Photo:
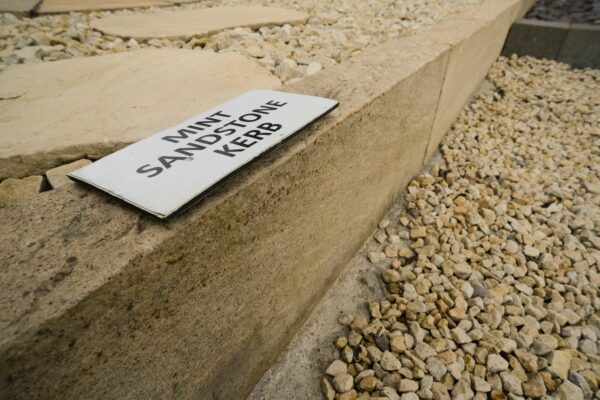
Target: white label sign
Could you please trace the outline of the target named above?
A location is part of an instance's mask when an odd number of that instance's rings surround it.
[[[241,96],[124,148],[68,175],[72,178],[94,186],[160,218],[168,217],[226,176],[334,108],[339,102],[330,99],[268,90],[253,90]]]

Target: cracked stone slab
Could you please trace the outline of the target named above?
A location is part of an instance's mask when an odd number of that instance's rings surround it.
[[[0,75],[0,130],[0,178],[15,178],[44,173],[50,168],[82,158],[94,159],[105,155],[127,144],[141,139],[252,89],[274,89],[280,87],[281,82],[267,70],[255,62],[235,53],[221,53],[176,49],[147,50],[94,57],[79,58],[54,62],[8,66]]]
[[[7,12],[21,15],[31,13],[40,2],[40,0],[0,0],[0,12]]]
[[[200,37],[210,35],[229,28],[242,27],[256,28],[267,25],[297,24],[306,22],[310,16],[306,13],[287,9],[268,7],[236,6],[234,7],[217,7],[201,9],[175,11],[153,14],[121,15],[112,15],[92,21],[91,26],[107,34],[144,40],[152,38],[167,38],[171,39],[191,37]]]

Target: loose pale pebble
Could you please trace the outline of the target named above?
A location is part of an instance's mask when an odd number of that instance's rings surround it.
[[[336,393],[331,383],[327,378],[323,378],[321,382],[321,388],[322,392],[325,397],[326,400],[334,400],[335,398]]]
[[[306,75],[309,76],[313,75],[319,72],[323,69],[321,64],[317,62],[311,62],[307,67],[306,71]]]
[[[465,109],[441,144],[445,163],[412,180],[404,197],[406,210],[385,217],[375,236],[373,251],[382,255],[375,265],[385,271],[380,275],[388,291],[386,298],[368,303],[370,317],[347,335],[349,345],[354,346],[352,369],[367,371],[378,383],[355,379],[354,388],[363,399],[513,399],[583,399],[600,398],[598,369],[600,333],[600,239],[596,236],[600,226],[600,200],[588,182],[597,182],[600,175],[600,119],[594,117],[600,114],[600,70],[575,70],[556,62],[517,57],[500,59],[492,68],[487,78],[492,86]],[[346,350],[338,350],[343,360]]]
[[[390,400],[400,400],[401,398],[394,388],[390,387],[383,387],[385,388],[381,389],[381,393],[384,397],[384,399],[386,398]]]
[[[431,357],[427,359],[426,365],[427,369],[431,376],[437,380],[441,380],[447,371],[446,366],[437,357]]]
[[[470,385],[466,379],[462,379],[455,384],[452,390],[451,394],[453,399],[471,399],[474,397],[474,393],[471,388]]]
[[[486,365],[488,370],[492,372],[498,372],[503,371],[508,369],[509,365],[508,361],[507,361],[501,356],[497,354],[489,354],[487,358],[487,363]]]
[[[572,357],[570,352],[562,350],[554,350],[548,357],[548,371],[555,376],[563,380],[567,379],[570,367],[571,367],[571,361]]]
[[[520,396],[523,394],[522,385],[521,381],[515,374],[505,371],[500,373],[502,384],[503,389],[509,393]]]
[[[426,237],[427,233],[426,231],[426,227],[422,226],[419,226],[419,227],[411,229],[410,233],[410,237],[413,239],[416,239]]]
[[[522,384],[522,387],[524,395],[530,397],[535,398],[544,396],[547,392],[545,384],[542,375],[538,373],[530,377],[527,381]]]
[[[557,400],[582,400],[584,399],[582,390],[574,384],[569,381],[564,381],[558,388],[554,394],[554,398]]]
[[[387,371],[394,371],[399,370],[402,366],[400,362],[394,355],[394,354],[388,351],[385,351],[381,357],[380,362],[381,368],[382,368]]]
[[[585,399],[586,398],[587,399],[592,397],[592,389],[591,389],[589,384],[585,377],[578,373],[573,371],[570,371],[568,379],[578,387],[580,388],[583,393]]]
[[[360,380],[359,385],[358,385],[360,390],[364,392],[372,392],[377,386],[379,382],[379,380],[374,376],[369,376],[365,378]]]
[[[416,355],[422,360],[424,361],[428,359],[430,357],[437,355],[437,352],[429,345],[425,343],[421,342],[422,343],[417,343],[414,350]]]
[[[491,385],[483,379],[479,377],[473,375],[472,380],[473,386],[473,390],[477,392],[482,392],[486,393],[491,391]]]
[[[415,393],[409,392],[410,393],[405,393],[401,396],[401,400],[419,400],[419,396]]]
[[[353,389],[347,392],[339,394],[337,398],[339,400],[356,400],[358,397],[358,393]]]
[[[456,343],[461,344],[469,343],[473,340],[464,332],[464,330],[459,327],[456,328],[451,330],[451,333],[453,338]]]
[[[432,384],[432,388],[431,390],[433,394],[433,399],[436,400],[450,400],[450,395],[449,395],[447,387],[443,384],[439,382],[435,382]]]
[[[542,334],[535,339],[532,344],[532,352],[537,355],[545,355],[549,353],[558,347],[558,342],[557,338],[551,335],[547,334]]]

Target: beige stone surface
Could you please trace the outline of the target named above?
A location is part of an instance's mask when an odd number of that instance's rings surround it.
[[[450,55],[450,44],[417,35],[370,49],[358,56],[286,88],[296,92],[335,98],[341,102],[337,109],[220,184],[204,200],[173,220],[163,224],[102,194],[73,184],[0,212],[5,234],[0,241],[0,258],[11,260],[0,277],[0,360],[0,397],[20,399],[40,397],[69,399],[82,398],[244,398],[311,311],[397,195],[419,169],[428,143]],[[472,46],[485,46],[482,42],[472,41]]]
[[[16,14],[23,14],[27,15],[33,11],[40,1],[41,0],[0,0],[0,12],[8,12]]]
[[[23,179],[6,179],[0,182],[0,208],[4,207],[11,204],[15,204],[27,199],[36,195],[41,191],[43,183],[43,177],[39,176],[31,176]]]
[[[46,172],[46,176],[51,187],[55,189],[71,182],[73,182],[68,178],[67,174],[71,172],[81,168],[91,163],[91,161],[86,159],[82,159],[51,169]]]
[[[306,13],[293,10],[270,7],[240,6],[218,7],[199,9],[182,10],[153,14],[121,15],[111,15],[92,21],[92,27],[108,34],[143,40],[153,38],[170,38],[168,39],[206,36],[229,28],[240,27],[256,28],[267,25],[295,24],[304,22],[310,17]]]
[[[85,11],[100,10],[117,9],[154,6],[162,6],[171,4],[172,2],[165,0],[43,0],[39,7],[38,11],[40,14],[61,13],[75,11]]]
[[[432,129],[431,142],[424,158],[424,162],[429,158],[446,132],[482,81],[490,67],[499,55],[511,24],[521,13],[525,4],[531,4],[531,0],[488,0],[481,5],[455,17],[447,19],[423,35],[437,42],[451,45],[452,49],[444,83],[437,108],[435,121]]]
[[[123,146],[160,131],[254,88],[278,88],[281,82],[257,63],[238,54],[172,49],[141,51],[44,63],[9,66],[0,75],[0,98],[6,99],[0,103],[0,178],[42,174],[50,168],[78,159],[105,155]]]
[[[0,242],[0,258],[12,260],[0,278],[0,359],[8,360],[0,369],[0,397],[19,399],[40,396],[65,399],[84,398],[244,398],[342,269],[396,195],[419,168],[434,115],[428,111],[436,104],[447,60],[447,46],[421,41],[415,37],[370,50],[344,63],[310,77],[287,90],[336,98],[340,107],[218,186],[204,201],[170,222],[162,223],[84,186],[70,185],[43,194],[27,206],[0,213],[5,234]],[[345,241],[338,240],[340,231],[345,232]]]

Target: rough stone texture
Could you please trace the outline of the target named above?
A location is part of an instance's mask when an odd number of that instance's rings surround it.
[[[557,58],[558,61],[564,62],[578,68],[600,68],[600,26],[588,24],[572,24],[565,39],[561,50]]]
[[[158,14],[130,15],[112,15],[92,21],[92,27],[107,34],[143,40],[154,38],[165,38],[172,39],[207,36],[229,28],[242,27],[256,28],[266,25],[298,24],[306,21],[310,15],[303,12],[279,8],[267,7],[237,6],[239,7],[217,7],[201,9],[175,11]]]
[[[388,270],[384,263],[372,264],[367,257],[368,252],[379,245],[371,236],[356,254],[340,277],[332,286],[293,340],[280,355],[277,360],[263,376],[247,400],[269,400],[286,399],[290,400],[319,399],[319,387],[316,383],[330,362],[329,353],[322,350],[330,348],[332,341],[340,334],[337,320],[340,315],[359,314],[364,311],[364,299],[384,297],[385,289],[378,275]],[[386,220],[397,220],[404,210],[404,201],[397,201],[385,217]],[[430,165],[441,163],[441,156],[439,151],[421,171],[430,170]]]
[[[16,14],[22,14],[27,15],[31,13],[36,7],[41,0],[0,0],[0,12],[8,12]]]
[[[81,168],[91,163],[91,161],[86,159],[81,159],[52,169],[46,172],[46,176],[51,187],[55,189],[68,183],[73,182],[68,178],[67,174],[71,172]]]
[[[18,203],[36,195],[41,191],[43,183],[43,177],[39,176],[32,176],[22,179],[7,179],[1,182],[0,183],[0,209],[8,205]]]
[[[0,254],[12,260],[1,280],[1,358],[7,361],[0,371],[0,397],[29,398],[41,393],[64,398],[94,397],[135,398],[176,393],[183,397],[232,398],[248,392],[335,278],[394,197],[420,167],[446,65],[448,48],[414,37],[367,51],[344,64],[313,76],[288,90],[336,98],[341,102],[338,109],[219,186],[203,203],[168,224],[159,223],[100,194],[71,184],[0,215],[6,234],[0,246]],[[340,228],[347,232],[344,242],[336,239]],[[307,214],[306,204],[320,204]],[[61,364],[53,362],[60,354]]]
[[[424,34],[438,42],[452,45],[452,49],[444,83],[437,108],[436,117],[432,130],[431,141],[424,158],[428,159],[441,139],[470,97],[484,78],[491,65],[497,57],[501,50],[510,26],[514,20],[523,14],[533,2],[533,0],[503,0],[494,2],[489,1],[464,13],[459,17],[448,19]]]
[[[25,176],[44,173],[50,168],[81,158],[98,158],[123,146],[157,132],[254,88],[278,88],[281,82],[257,64],[237,54],[171,49],[143,51],[46,63],[9,66],[0,75],[0,97],[6,99],[0,103],[0,178]]]
[[[1,213],[7,238],[0,243],[0,255],[11,260],[0,282],[0,357],[5,361],[0,368],[0,397],[29,398],[41,395],[64,398],[126,398],[157,397],[242,398],[281,350],[348,261],[370,229],[422,163],[431,128],[448,61],[450,46],[419,35],[377,47],[287,88],[293,91],[336,98],[341,102],[338,109],[227,180],[199,204],[172,222],[160,223],[97,193],[72,184]]]
[[[161,6],[172,4],[172,2],[163,0],[43,0],[38,11],[40,14],[59,13],[75,11],[83,11],[100,10],[117,9],[138,7]]]
[[[521,19],[511,26],[502,54],[508,56],[513,54],[524,55],[528,55],[539,58],[556,59],[560,52],[569,30],[569,24],[562,22],[546,22],[534,20]]]

